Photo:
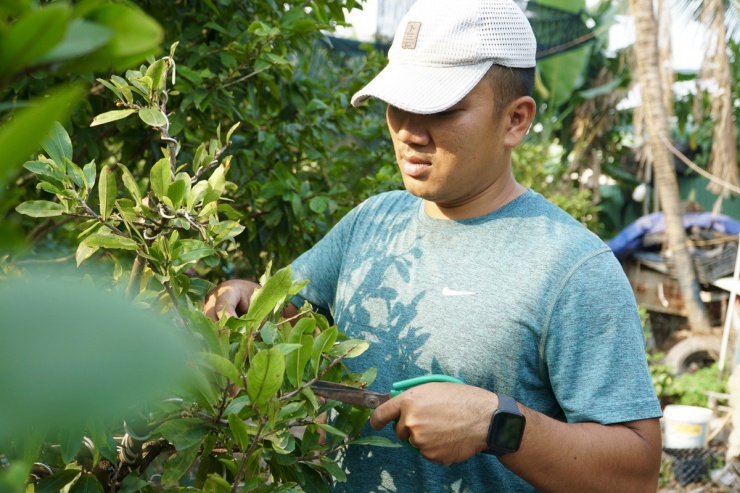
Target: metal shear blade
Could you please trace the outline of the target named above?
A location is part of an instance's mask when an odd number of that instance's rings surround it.
[[[336,383],[319,380],[312,384],[311,388],[315,395],[338,401],[356,406],[374,409],[390,399],[391,394],[384,394],[364,389]]]

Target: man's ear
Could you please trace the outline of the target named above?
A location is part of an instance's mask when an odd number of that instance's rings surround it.
[[[504,139],[504,146],[513,148],[518,145],[527,133],[535,116],[536,110],[536,103],[530,96],[522,96],[509,104],[505,110],[505,120],[507,127]]]

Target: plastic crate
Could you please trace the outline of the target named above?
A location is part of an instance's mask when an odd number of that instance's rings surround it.
[[[707,283],[734,273],[734,269],[737,255],[737,244],[734,242],[725,242],[714,248],[709,250],[703,250],[697,249],[693,255],[693,259],[699,281],[702,283]]]
[[[738,250],[737,243],[733,242],[723,242],[712,248],[708,249],[695,249],[692,257],[698,281],[703,284],[707,284],[717,279],[733,274]],[[668,269],[668,273],[672,278],[676,278],[675,271],[675,262],[673,258],[668,256],[663,256]]]
[[[675,481],[684,486],[691,484],[707,482],[711,471],[721,465],[721,454],[711,448],[707,447],[703,448],[675,449],[663,448],[664,461],[667,460],[670,464],[672,474]]]

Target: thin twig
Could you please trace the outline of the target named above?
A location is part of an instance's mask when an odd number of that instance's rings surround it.
[[[98,214],[82,199],[77,191],[71,190],[74,194],[77,199],[83,207],[93,218],[97,220],[104,225],[110,230],[116,234],[123,237],[128,238],[128,236],[123,233],[116,227],[105,220]]]
[[[244,76],[229,83],[223,85],[219,88],[223,89],[227,88],[245,81],[252,77],[257,75],[263,72],[268,69],[273,67],[272,65],[268,65],[268,66]]]
[[[232,493],[236,493],[239,484],[244,474],[245,470],[248,460],[256,448],[257,444],[261,441],[260,438],[260,434],[264,428],[265,422],[264,418],[261,418],[260,420],[258,429],[252,442],[248,450],[244,454],[240,463],[239,469],[236,474],[232,489]]]
[[[294,316],[290,318],[288,318],[274,325],[278,326],[288,322],[290,322],[308,313],[311,313],[311,310],[306,310],[302,312],[301,312]]]

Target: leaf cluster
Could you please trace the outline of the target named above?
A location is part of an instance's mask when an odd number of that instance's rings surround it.
[[[227,72],[220,69],[211,99],[201,95],[213,53],[199,51],[206,43],[187,25],[183,52],[195,68],[174,65],[174,43],[168,55],[109,79],[98,79],[91,93],[111,92],[117,109],[89,98],[73,116],[72,132],[53,120],[62,119],[80,92],[55,99],[56,114],[47,111],[51,106],[33,103],[34,113],[16,112],[13,119],[25,125],[5,125],[3,145],[28,133],[30,143],[17,154],[26,158],[40,142],[43,152],[25,163],[21,185],[8,202],[31,221],[44,220],[33,235],[40,239],[44,230],[58,240],[57,256],[71,246],[78,267],[95,259],[93,276],[85,276],[95,288],[127,294],[136,305],[160,312],[199,346],[187,358],[189,384],[171,389],[171,397],[154,401],[145,409],[126,410],[125,420],[117,415],[58,430],[29,430],[18,439],[0,444],[4,468],[0,474],[2,491],[160,491],[326,491],[329,478],[344,480],[344,474],[331,457],[350,443],[394,446],[378,437],[357,439],[369,412],[316,400],[309,387],[316,378],[368,386],[376,371],[350,375],[341,361],[362,354],[368,344],[348,340],[321,316],[304,307],[296,320],[282,319],[280,310],[302,286],[293,286],[288,268],[270,276],[269,259],[260,254],[275,241],[274,236],[259,244],[252,265],[269,265],[246,315],[216,325],[199,312],[200,301],[211,285],[206,277],[243,259],[235,239],[242,231],[255,231],[255,239],[273,231],[282,215],[260,224],[258,219],[280,206],[312,225],[309,214],[339,214],[339,202],[311,188],[308,178],[321,175],[327,184],[347,174],[338,166],[325,171],[314,159],[325,150],[329,136],[348,135],[333,124],[347,98],[346,85],[331,109],[316,96],[300,109],[313,120],[300,129],[287,126],[294,114],[286,114],[279,125],[294,138],[289,165],[278,169],[254,149],[268,149],[274,159],[284,159],[283,143],[271,133],[276,105],[263,115],[243,96],[258,89],[290,87],[293,99],[302,103],[304,84],[317,94],[332,90],[308,77],[299,82],[290,77],[303,61],[280,54],[298,46],[283,41],[316,39],[315,29],[332,26],[344,15],[341,2],[315,2],[313,13],[318,22],[305,22],[306,9],[295,7],[292,24],[284,25],[283,9],[271,2],[257,2],[268,20],[277,18],[284,30],[252,18],[247,30],[241,30],[242,17],[219,15],[237,20],[229,35],[236,38],[216,51],[222,69],[230,67],[229,53],[244,51],[244,60]],[[26,64],[28,73],[47,77],[20,77],[7,83],[16,100],[54,85],[54,76],[69,71],[84,72],[96,47],[87,52],[69,55],[69,64]],[[346,167],[362,137],[373,137],[382,125],[368,125],[346,145],[331,147]],[[103,2],[82,2],[71,8],[76,20],[90,12],[108,5]],[[29,3],[8,15],[13,22],[45,8]],[[4,272],[27,274],[14,257],[5,256]],[[238,116],[255,115],[247,132],[237,133]],[[346,201],[368,182],[357,179],[358,189],[337,186]],[[211,11],[228,2],[198,2]],[[85,24],[80,40],[93,35],[92,26]],[[100,345],[112,342],[102,334],[95,338]],[[221,132],[222,120],[229,121],[229,131]],[[159,43],[160,36],[144,36],[150,42]],[[239,36],[254,36],[255,46]],[[287,248],[279,257],[284,259],[294,252]],[[331,425],[320,418],[330,411]],[[121,61],[121,68],[131,67],[131,60]],[[129,43],[141,49],[142,38]],[[118,59],[108,52],[107,64]],[[274,71],[269,80],[255,80]],[[130,351],[120,357],[137,358]],[[179,107],[169,101],[178,96]]]

